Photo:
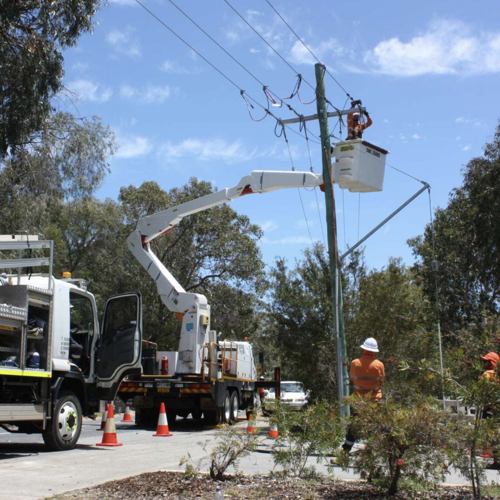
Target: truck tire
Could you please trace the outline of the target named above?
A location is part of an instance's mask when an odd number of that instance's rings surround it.
[[[231,401],[230,406],[231,410],[231,414],[230,418],[232,423],[237,422],[238,418],[239,404],[239,398],[238,393],[236,390],[232,392],[231,397]]]
[[[141,427],[150,428],[156,426],[158,418],[154,412],[152,408],[136,408],[135,418],[135,422],[137,426]]]
[[[177,415],[177,413],[176,411],[171,409],[167,409],[167,419],[169,427],[175,427]]]
[[[75,394],[69,391],[62,391],[55,403],[52,418],[48,426],[43,433],[43,439],[48,449],[52,451],[59,451],[70,450],[75,448],[81,432],[83,418],[81,406],[79,401]]]
[[[218,425],[221,423],[222,415],[223,411],[220,409],[216,409],[218,410],[204,410],[203,412],[204,424],[209,426]]]
[[[230,392],[226,390],[225,394],[223,407],[222,412],[223,423],[228,424],[232,423],[231,422],[231,397]]]

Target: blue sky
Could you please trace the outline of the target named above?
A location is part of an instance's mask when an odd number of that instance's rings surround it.
[[[496,1],[444,0],[412,2],[382,0],[350,2],[315,0],[309,2],[269,0],[340,84],[326,76],[326,97],[339,109],[346,101],[345,89],[353,98],[362,99],[374,122],[363,138],[391,152],[387,163],[431,184],[433,206],[446,206],[449,192],[461,183],[461,169],[472,157],[480,155],[485,142],[491,140],[499,117],[498,93],[500,68],[500,3]],[[97,15],[94,33],[82,36],[77,47],[65,51],[65,85],[74,97],[62,100],[59,106],[80,116],[98,115],[114,130],[120,147],[111,162],[112,172],[97,195],[116,199],[121,186],[156,180],[165,190],[185,184],[191,176],[210,181],[219,188],[235,186],[241,177],[255,169],[291,170],[291,164],[285,140],[274,135],[275,121],[271,116],[259,122],[252,121],[238,89],[178,39],[133,0],[111,0]],[[265,0],[227,0],[276,50],[296,72],[271,51],[223,0],[174,0],[178,5],[257,78],[246,73],[167,0],[143,0],[146,6],[238,86],[263,105],[267,102],[258,79],[279,97],[289,96],[297,81],[296,71],[314,86],[314,60]],[[292,263],[313,240],[324,241],[324,194],[301,190],[303,209],[297,189],[278,192],[244,197],[232,203],[233,208],[264,228],[265,234],[260,246],[267,264],[282,255]],[[336,188],[339,247],[342,253],[420,188],[422,184],[387,167],[383,192],[358,195]],[[413,259],[405,240],[422,233],[429,220],[429,199],[422,195],[366,243],[367,265],[380,269],[391,255],[412,263]],[[290,131],[287,135],[296,170],[309,170],[310,164],[306,139]],[[320,146],[312,141],[320,134],[317,123],[308,124],[313,170],[321,174]],[[316,104],[304,105],[295,97],[288,103],[302,115],[316,114]],[[306,103],[315,97],[311,88],[303,82],[300,89],[300,98]],[[272,106],[271,111],[281,119],[293,117],[293,112]],[[338,120],[330,119],[330,130],[338,135]],[[256,106],[252,112],[257,119],[263,116],[263,109]]]

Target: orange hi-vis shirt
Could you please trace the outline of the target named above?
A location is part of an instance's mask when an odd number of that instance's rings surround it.
[[[354,386],[354,393],[362,396],[371,395],[371,400],[377,400],[382,398],[382,387],[385,377],[385,368],[383,363],[379,360],[375,359],[375,353],[367,351],[363,351],[361,358],[353,360],[351,364],[350,376]]]
[[[496,372],[494,369],[490,369],[490,370],[485,371],[482,376],[478,377],[481,379],[486,378],[484,379],[494,380],[496,381],[498,377]]]

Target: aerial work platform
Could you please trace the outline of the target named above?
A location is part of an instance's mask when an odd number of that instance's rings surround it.
[[[382,191],[384,179],[386,156],[390,152],[361,139],[352,140],[339,142],[334,144],[334,154],[335,158],[334,169],[334,182],[339,185],[342,189],[347,189],[351,192],[357,192],[361,193]]]

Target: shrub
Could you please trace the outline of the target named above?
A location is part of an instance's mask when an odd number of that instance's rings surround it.
[[[280,434],[273,446],[273,457],[275,466],[281,466],[283,470],[280,475],[312,478],[317,476],[316,468],[307,466],[308,456],[317,456],[317,463],[326,462],[328,455],[343,442],[344,432],[338,418],[332,413],[330,404],[321,403],[296,412],[285,405],[277,404],[275,410],[270,418],[269,425],[277,425]]]
[[[356,472],[360,473],[362,477],[368,477],[376,484],[387,489],[387,494],[392,495],[397,492],[400,479],[415,481],[437,482],[443,480],[447,467],[447,460],[452,444],[446,426],[451,425],[448,416],[426,401],[420,401],[410,405],[404,405],[388,400],[375,404],[367,400],[359,400],[353,396],[352,403],[356,416],[350,421],[357,438],[366,441],[365,449],[354,453],[350,457],[346,454],[342,454],[338,462],[346,469],[351,457]]]
[[[216,436],[216,444],[206,457],[201,458],[194,466],[191,455],[189,454],[181,459],[180,465],[186,464],[185,475],[191,476],[204,465],[208,462],[209,472],[211,479],[219,481],[223,480],[226,471],[231,465],[237,472],[239,460],[248,455],[254,450],[257,444],[257,435],[243,431],[235,427],[227,425],[223,425],[219,427]],[[197,443],[207,452],[210,441]]]

